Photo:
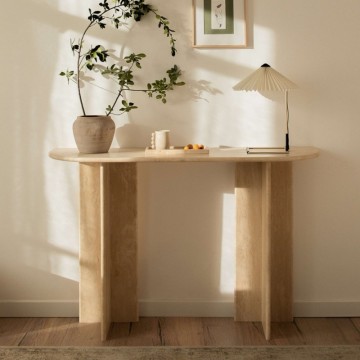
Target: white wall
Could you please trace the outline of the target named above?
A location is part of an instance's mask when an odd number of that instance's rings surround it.
[[[151,130],[169,128],[174,145],[200,141],[209,146],[273,145],[283,141],[283,98],[278,94],[266,98],[259,94],[235,92],[233,86],[266,61],[299,85],[300,89],[290,94],[291,145],[312,145],[321,148],[321,158],[294,164],[294,291],[296,315],[360,315],[359,261],[360,257],[360,164],[358,156],[360,148],[360,77],[359,22],[360,4],[359,0],[249,0],[248,15],[250,46],[247,50],[200,50],[191,48],[192,21],[190,0],[152,0],[176,29],[178,56],[174,59],[169,56],[167,41],[149,19],[125,36],[109,29],[94,33],[91,42],[104,41],[112,48],[126,43],[122,51],[146,52],[149,56],[144,63],[145,74],[140,77],[145,82],[157,77],[175,61],[183,70],[187,86],[169,96],[169,103],[165,106],[140,95],[132,98],[140,107],[128,116],[117,119],[117,138],[122,146],[147,146]],[[76,38],[87,23],[88,7],[94,8],[97,1],[77,2],[73,0],[23,0],[3,3],[0,25],[2,37],[0,147],[1,175],[0,202],[0,315],[75,315],[77,310],[78,274],[78,176],[76,164],[58,162],[47,158],[48,151],[55,147],[75,147],[71,132],[72,122],[80,112],[75,88],[58,76],[60,71],[72,66],[74,60],[69,49],[69,38]],[[144,164],[139,167],[140,237],[140,294],[143,314],[160,314],[231,315],[234,260],[234,225],[233,164],[203,164],[195,167],[188,164]],[[89,112],[100,112],[108,103],[110,94],[92,86],[85,88]]]

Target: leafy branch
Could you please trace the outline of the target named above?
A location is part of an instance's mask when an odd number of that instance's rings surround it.
[[[92,46],[86,50],[84,48],[84,40],[87,33],[92,26],[98,26],[102,29],[105,29],[109,22],[118,29],[128,20],[132,18],[138,22],[148,13],[152,13],[156,18],[158,27],[163,29],[164,35],[169,38],[171,55],[175,56],[177,51],[175,45],[174,31],[170,26],[169,20],[165,17],[159,14],[150,4],[146,4],[144,0],[114,0],[111,6],[108,0],[104,0],[98,4],[101,10],[93,11],[89,8],[88,24],[77,44],[74,40],[70,42],[71,49],[73,53],[77,58],[76,72],[72,70],[61,71],[60,75],[65,77],[67,81],[74,80],[77,84],[79,98],[84,117],[86,114],[81,92],[80,74],[86,71],[93,71],[98,63],[107,63],[109,56],[109,51],[101,45]],[[179,86],[184,85],[184,82],[176,82],[182,73],[176,65],[167,72],[169,79],[163,78],[148,84],[146,89],[132,89],[135,84],[133,80],[133,66],[141,70],[141,61],[146,55],[142,53],[137,54],[133,53],[123,59],[129,64],[127,67],[114,64],[108,66],[100,73],[105,77],[113,79],[118,83],[119,87],[117,95],[113,103],[106,108],[106,115],[112,114],[117,103],[123,95],[125,91],[142,91],[147,93],[150,97],[154,96],[165,104],[167,91],[173,90],[175,86]],[[119,109],[121,113],[128,112],[137,107],[131,102],[124,100],[122,102],[123,106]]]
[[[156,80],[152,83],[147,83],[147,93],[149,97],[153,97],[154,93],[156,95],[156,99],[161,100],[164,105],[167,101],[166,96],[168,90],[174,90],[174,86],[182,86],[186,84],[183,82],[176,82],[181,75],[181,71],[177,65],[173,65],[175,66],[167,71],[168,79],[164,78],[159,80]]]

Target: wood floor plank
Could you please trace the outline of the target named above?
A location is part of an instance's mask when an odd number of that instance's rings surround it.
[[[27,325],[32,327],[29,329],[19,345],[22,346],[57,346],[62,343],[68,329],[71,324],[77,324],[77,319],[70,320],[65,318],[39,318],[41,319],[33,318]]]
[[[293,323],[272,323],[272,338],[269,342],[265,340],[261,322],[234,322],[232,318],[174,318],[150,317],[141,319],[137,323],[114,323],[111,327],[108,340],[101,342],[100,337],[100,324],[80,324],[77,318],[0,318],[0,346],[139,346],[219,346],[305,345],[360,345],[360,318],[296,318]]]
[[[359,333],[360,331],[360,317],[356,318],[352,318],[350,319],[353,324]]]
[[[0,321],[0,346],[16,346],[20,344],[27,332],[31,329],[32,325],[30,324],[31,320],[30,318],[25,319],[21,318],[2,318]]]
[[[336,325],[340,330],[342,332],[344,341],[348,344],[360,345],[360,332],[354,324],[351,319],[345,318],[337,318],[335,319],[334,320]]]
[[[172,317],[174,318],[159,318],[159,334],[161,342],[161,345],[170,346],[203,346],[205,345],[204,341],[202,319],[200,318]]]
[[[256,346],[269,345],[269,341],[266,340],[264,336],[265,336],[263,327],[261,322],[248,322],[250,323],[245,323],[239,324],[238,331],[239,340],[241,345],[250,346]]]
[[[235,322],[228,318],[207,318],[203,320],[204,328],[205,344],[208,346],[226,346],[263,345],[267,345],[268,343],[264,337],[263,328],[261,322]]]
[[[230,323],[228,318],[203,318],[202,322],[203,322],[204,341],[206,346],[230,346],[238,342],[238,333],[237,329],[239,328],[240,324],[244,324],[246,323],[234,322],[233,319]]]
[[[286,346],[302,345],[306,345],[305,340],[302,334],[294,322],[276,322],[272,324],[272,334],[270,342],[271,345]]]
[[[101,329],[100,323],[94,323],[90,324],[84,323],[73,323],[68,326],[66,333],[62,341],[61,346],[102,346],[103,344],[100,339]]]
[[[307,345],[339,345],[358,344],[359,338],[356,329],[350,319],[344,318],[299,318],[294,320],[303,336]]]
[[[149,318],[143,317],[139,319],[139,322],[129,323],[113,323],[110,332],[110,334],[107,341],[102,344],[109,346],[160,346],[161,342],[158,325],[158,318]]]

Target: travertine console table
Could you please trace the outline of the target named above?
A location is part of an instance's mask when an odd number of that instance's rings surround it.
[[[146,162],[191,162],[196,166],[196,162],[236,162],[235,188],[237,213],[236,246],[236,286],[234,290],[235,312],[235,321],[261,321],[266,339],[270,339],[271,321],[292,321],[292,162],[318,157],[319,152],[315,147],[293,147],[288,154],[254,154],[248,155],[243,148],[222,148],[210,149],[210,154],[159,156],[146,156],[143,149],[112,149],[109,153],[88,155],[78,153],[77,149],[56,149],[50,152],[50,157],[59,160],[76,162],[80,163],[80,289],[79,293],[80,309],[80,323],[101,322],[101,339],[106,339],[111,322],[127,322],[138,321],[137,278],[137,163]]]

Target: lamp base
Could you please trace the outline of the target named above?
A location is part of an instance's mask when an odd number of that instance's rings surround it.
[[[287,149],[283,147],[247,147],[246,150],[247,154],[285,154],[289,153],[289,150],[285,150]]]

